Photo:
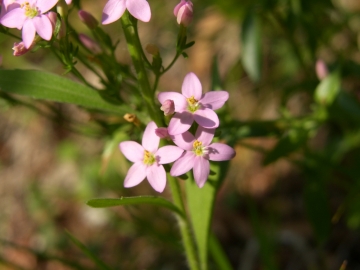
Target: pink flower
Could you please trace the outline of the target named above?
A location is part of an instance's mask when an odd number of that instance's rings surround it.
[[[44,13],[51,9],[59,0],[24,0],[19,2],[18,0],[19,6],[7,12],[1,19],[1,23],[5,26],[11,28],[22,28],[22,38],[26,48],[30,47],[35,37],[36,32],[41,37],[46,40],[50,40],[52,36],[52,25],[48,17]]]
[[[70,5],[72,2],[72,0],[66,0],[64,1],[68,4],[66,5]]]
[[[214,161],[223,161],[232,159],[236,154],[233,148],[225,144],[215,143],[210,144],[214,136],[215,129],[206,129],[199,126],[196,132],[195,137],[188,131],[182,134],[174,136],[174,143],[186,151],[173,165],[170,172],[171,176],[179,176],[193,169],[193,173],[195,181],[200,188],[203,187],[208,177],[210,170],[209,160]]]
[[[134,162],[134,163],[129,170],[124,181],[124,185],[126,188],[136,186],[146,178],[147,178],[150,184],[156,191],[161,192],[164,190],[166,183],[166,172],[162,165],[163,164],[171,163],[177,159],[182,155],[183,151],[182,149],[176,146],[165,146],[158,149],[160,138],[154,133],[157,128],[155,122],[150,122],[147,126],[143,134],[142,145],[139,144],[133,141],[129,141],[121,142],[119,146],[121,151],[129,161]]]
[[[176,5],[174,9],[174,14],[176,18],[177,16],[177,22],[178,24],[182,24],[186,27],[191,23],[193,16],[193,3],[190,1],[185,0],[181,0],[181,2],[177,5]]]
[[[128,10],[131,15],[139,20],[146,22],[150,20],[151,16],[151,12],[149,4],[146,0],[109,0],[105,6],[103,11],[102,18],[102,24],[108,24],[113,22],[117,20],[122,16],[126,9]]]
[[[175,105],[175,114],[171,120],[168,127],[168,131],[170,135],[175,135],[183,133],[189,129],[194,120],[201,126],[205,128],[217,128],[219,125],[219,120],[217,115],[214,110],[221,108],[227,100],[229,96],[226,91],[211,91],[202,95],[202,87],[200,81],[194,73],[188,73],[185,77],[182,87],[182,94],[175,92],[163,92],[158,95],[158,100],[162,105],[167,100],[173,100]]]

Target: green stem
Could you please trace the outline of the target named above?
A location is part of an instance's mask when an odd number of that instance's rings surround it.
[[[158,107],[155,103],[153,92],[151,88],[145,68],[141,53],[142,49],[139,41],[136,36],[135,24],[132,21],[128,12],[126,11],[121,18],[122,27],[127,41],[128,49],[134,65],[136,72],[141,94],[148,110],[150,117],[155,121],[158,126],[163,126],[163,118]]]
[[[187,259],[191,270],[199,270],[198,258],[197,258],[195,246],[190,227],[190,224],[187,218],[184,219],[181,215],[177,215],[177,219],[180,231],[184,246]],[[174,203],[183,213],[186,218],[186,210],[183,201],[179,184],[177,180],[173,177],[168,174],[167,176],[172,194]]]

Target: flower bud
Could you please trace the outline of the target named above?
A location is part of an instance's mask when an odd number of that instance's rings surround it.
[[[99,22],[94,18],[94,16],[87,12],[83,10],[79,10],[78,15],[81,21],[90,29],[94,29],[98,26]]]
[[[186,27],[191,23],[193,16],[193,4],[191,1],[185,0],[181,0],[181,1],[174,9],[174,14],[177,19],[178,24],[181,24]]]
[[[20,42],[15,42],[13,47],[12,49],[14,50],[13,55],[16,56],[20,56],[25,54],[29,51],[35,46],[35,42],[33,42],[29,48],[26,48],[24,42],[22,41]]]
[[[64,1],[68,4],[66,5],[70,5],[72,2],[72,0],[66,0]]]
[[[160,108],[164,113],[165,117],[166,116],[173,114],[175,111],[174,101],[172,100],[165,100],[161,107]]]
[[[329,73],[326,65],[323,60],[320,60],[320,59],[316,61],[316,65],[315,68],[316,74],[319,80],[323,80],[328,74]]]
[[[101,54],[102,52],[102,50],[100,46],[97,42],[86,35],[84,34],[79,34],[79,39],[85,47],[95,54]]]
[[[167,128],[163,127],[162,127],[155,129],[155,131],[156,135],[162,139],[170,139],[170,136],[168,132]]]

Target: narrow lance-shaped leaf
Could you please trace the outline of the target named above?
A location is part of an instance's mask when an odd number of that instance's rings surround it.
[[[259,81],[261,77],[261,65],[262,61],[261,40],[261,26],[260,21],[256,13],[252,10],[248,12],[242,25],[241,36],[242,54],[241,58],[243,66],[246,71],[252,80]]]
[[[183,213],[173,204],[169,201],[161,197],[153,196],[136,196],[138,197],[133,197],[109,198],[103,198],[93,199],[88,201],[87,204],[88,205],[95,208],[103,208],[124,205],[149,204],[163,207],[175,212],[183,216]]]
[[[100,92],[89,87],[63,77],[53,74],[35,70],[0,70],[0,90],[9,93],[23,95],[37,99],[42,99],[52,101],[75,104],[88,108],[100,110],[122,115],[134,112],[127,105],[115,105],[108,102],[101,98]]]

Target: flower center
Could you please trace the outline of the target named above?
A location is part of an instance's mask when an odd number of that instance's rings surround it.
[[[199,104],[198,100],[195,99],[194,96],[190,96],[192,97],[187,98],[188,106],[188,111],[189,111],[193,113],[199,109],[200,108],[200,104]]]
[[[196,140],[195,141],[193,144],[193,152],[194,152],[196,156],[204,156],[202,155],[207,154],[208,150],[207,152],[207,147],[204,147],[200,141]]]
[[[146,165],[150,165],[154,164],[155,160],[156,162],[155,156],[151,153],[149,151],[145,150],[144,152],[144,156],[143,163]]]
[[[21,4],[21,9],[22,7],[25,11],[25,15],[29,18],[33,18],[36,17],[39,13],[39,12],[37,7],[31,7],[29,2],[25,2]]]

